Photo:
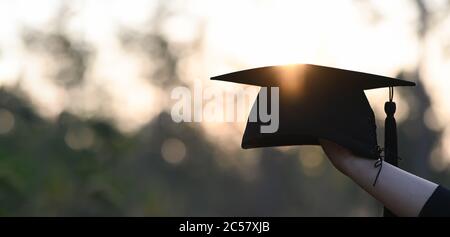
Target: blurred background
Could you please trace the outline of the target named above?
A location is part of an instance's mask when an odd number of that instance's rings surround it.
[[[410,80],[417,83],[417,87],[396,89],[400,165],[404,170],[450,187],[450,0],[402,0],[282,1],[260,0],[239,1],[175,0],[35,0],[0,0],[0,216],[311,216],[381,216],[381,206],[351,181],[332,167],[319,146],[290,147],[241,150],[240,145],[245,122],[176,123],[172,121],[170,91],[177,86],[193,87],[196,82],[206,86],[218,86],[226,91],[242,86],[210,81],[208,77],[246,68],[289,63],[311,63],[362,71]],[[366,91],[377,118],[379,144],[383,144],[384,103],[388,94],[387,89]]]

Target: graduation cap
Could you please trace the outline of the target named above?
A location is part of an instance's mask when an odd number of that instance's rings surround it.
[[[245,129],[241,146],[245,149],[249,148],[292,145],[319,145],[319,139],[327,139],[349,149],[356,155],[367,158],[379,160],[378,166],[382,165],[381,147],[377,145],[376,127],[374,114],[365,95],[364,90],[389,87],[389,100],[385,105],[385,111],[387,115],[385,122],[385,135],[384,160],[397,166],[397,144],[396,123],[394,117],[396,106],[393,100],[393,87],[400,86],[414,86],[415,83],[383,76],[360,72],[322,66],[306,64],[297,64],[282,66],[272,66],[250,69],[213,77],[210,79],[267,87],[279,87],[279,129],[273,133],[262,133],[260,127],[268,123],[258,120],[254,122],[249,120]],[[258,109],[258,102],[262,92],[261,90],[251,110]],[[268,100],[272,99],[267,95]]]

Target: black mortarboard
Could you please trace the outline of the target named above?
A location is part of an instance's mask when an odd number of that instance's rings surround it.
[[[279,87],[279,130],[274,133],[260,133],[260,126],[266,124],[260,121],[248,122],[245,131],[242,142],[242,148],[248,148],[289,145],[319,145],[319,138],[327,139],[348,148],[358,155],[374,159],[378,158],[375,117],[363,90],[383,87],[404,86],[414,86],[414,83],[382,76],[334,68],[307,64],[294,65],[263,67],[235,72],[211,78],[213,80],[219,80],[268,87]]]
[[[213,80],[219,80],[265,87],[279,87],[279,129],[274,133],[261,133],[260,126],[266,124],[258,120],[254,122],[248,121],[242,141],[242,148],[248,148],[289,145],[319,145],[319,138],[330,140],[347,148],[357,155],[373,159],[381,159],[380,150],[377,141],[375,119],[374,114],[363,90],[385,87],[389,87],[389,100],[385,105],[385,110],[387,114],[385,129],[385,159],[396,166],[397,160],[397,149],[396,126],[394,117],[395,109],[395,104],[392,100],[393,96],[393,86],[414,86],[416,83],[377,75],[316,65],[302,64],[297,65],[275,66],[263,67],[235,72],[211,78]],[[252,111],[257,106],[258,99],[254,103]]]

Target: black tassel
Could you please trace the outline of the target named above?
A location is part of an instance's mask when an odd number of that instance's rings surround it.
[[[384,160],[390,164],[398,167],[398,161],[397,130],[396,121],[394,117],[394,114],[396,110],[396,105],[393,101],[393,96],[394,94],[393,87],[389,87],[389,101],[385,103],[385,111],[387,116],[385,120],[385,133],[384,156]],[[395,217],[395,215],[385,207],[384,210],[384,217]]]

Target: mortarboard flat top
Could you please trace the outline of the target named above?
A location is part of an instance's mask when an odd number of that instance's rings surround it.
[[[292,65],[274,66],[269,66],[250,69],[234,72],[218,76],[212,77],[211,80],[218,80],[265,87],[274,86],[282,86],[284,81],[292,79],[299,80],[321,80],[327,83],[333,83],[333,81],[348,87],[364,89],[370,89],[393,86],[415,86],[415,83],[388,77],[372,74],[335,68],[309,64],[290,64]]]
[[[308,64],[296,64],[283,66],[271,66],[239,71],[214,77],[210,79],[267,87],[279,87],[279,129],[274,133],[260,133],[260,126],[266,124],[260,121],[247,123],[242,142],[242,148],[248,148],[289,145],[319,145],[319,138],[327,139],[348,148],[358,155],[374,159],[378,157],[375,117],[363,90],[385,87],[404,86],[414,86],[415,83],[383,76],[360,72]],[[253,106],[257,106],[256,100]]]

